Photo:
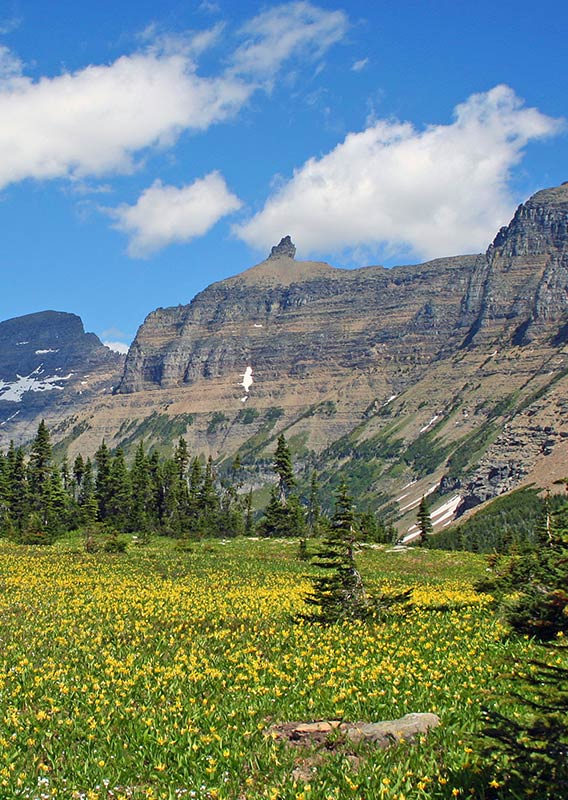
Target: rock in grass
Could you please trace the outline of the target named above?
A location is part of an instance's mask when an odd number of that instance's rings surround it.
[[[423,735],[440,724],[440,718],[432,713],[410,713],[399,719],[371,723],[362,721],[353,723],[336,720],[320,720],[308,722],[288,722],[272,725],[265,733],[278,741],[285,741],[291,745],[316,745],[326,743],[330,734],[353,744],[367,742],[385,750],[390,745],[403,741],[412,742],[419,736]]]

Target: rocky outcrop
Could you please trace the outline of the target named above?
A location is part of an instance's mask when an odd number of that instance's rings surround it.
[[[568,182],[558,187],[540,191],[518,208],[509,226],[501,228],[487,252],[485,260],[480,262],[472,274],[466,295],[463,301],[464,323],[471,325],[464,344],[478,344],[496,338],[514,345],[524,345],[542,336],[555,337],[565,323],[568,307]]]
[[[278,258],[282,257],[294,259],[296,254],[296,248],[289,235],[287,235],[281,239],[280,243],[272,247],[269,259]]]
[[[124,363],[123,357],[104,346],[94,333],[85,333],[81,319],[74,314],[52,311],[45,311],[0,322],[0,444],[12,438],[17,441],[27,436],[41,415],[53,420],[83,405],[99,393],[110,391],[118,379]]]

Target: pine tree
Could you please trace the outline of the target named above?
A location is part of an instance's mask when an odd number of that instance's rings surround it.
[[[322,512],[319,497],[319,490],[320,488],[317,471],[313,469],[311,477],[310,489],[307,512],[307,524],[309,535],[314,536],[318,534],[319,530],[319,524]]]
[[[34,521],[34,527],[38,527],[38,520],[40,527],[48,528],[53,500],[51,496],[52,486],[51,476],[52,468],[52,451],[49,432],[44,420],[42,420],[39,425],[36,436],[32,444],[29,462],[27,470],[31,511],[37,516],[37,521]]]
[[[568,503],[550,516],[546,540],[534,554],[520,557],[525,579],[513,588],[521,591],[520,597],[509,604],[506,610],[506,620],[517,633],[535,637],[544,642],[568,634]]]
[[[150,529],[150,515],[152,499],[152,489],[150,472],[148,460],[145,452],[143,442],[140,442],[136,450],[134,463],[130,473],[132,497],[131,508],[131,530],[138,532],[138,542],[146,542]]]
[[[426,496],[423,496],[419,506],[417,518],[417,523],[419,530],[419,544],[422,546],[428,546],[429,542],[429,537],[433,532],[433,527],[430,512],[430,508]]]
[[[129,529],[131,513],[131,493],[130,478],[122,449],[118,448],[115,452],[111,460],[109,480],[110,490],[110,496],[108,502],[108,516],[115,528],[120,531],[125,532]]]
[[[104,439],[95,454],[96,474],[95,491],[97,500],[99,519],[104,522],[110,517],[110,506],[112,495],[112,490],[110,478],[111,466],[111,455]]]
[[[515,679],[517,689],[510,699],[518,706],[513,719],[492,710],[487,715],[487,724],[483,734],[491,741],[483,748],[485,758],[495,762],[495,766],[508,797],[532,797],[541,800],[557,800],[568,797],[568,672],[566,647],[553,647],[554,663],[550,664],[550,659],[531,661],[529,674],[523,674],[522,668]]]
[[[314,579],[312,591],[306,596],[305,601],[318,609],[314,614],[305,615],[307,619],[327,624],[346,619],[366,618],[371,611],[371,603],[366,594],[360,574],[357,569],[354,557],[355,527],[355,512],[346,484],[342,481],[336,493],[335,508],[330,527],[323,540],[320,550],[313,560],[314,565],[325,572]]]
[[[88,529],[96,523],[98,514],[98,507],[96,497],[92,463],[88,458],[84,465],[78,499],[79,511],[79,522]]]
[[[24,453],[21,447],[15,449],[12,442],[7,455],[8,475],[8,502],[10,519],[14,527],[16,537],[23,532],[26,527],[28,517],[31,511],[30,504],[30,495],[27,477],[27,472]]]
[[[274,470],[278,476],[279,498],[281,505],[285,506],[289,495],[296,485],[296,481],[294,475],[290,451],[283,433],[278,438],[274,459]]]

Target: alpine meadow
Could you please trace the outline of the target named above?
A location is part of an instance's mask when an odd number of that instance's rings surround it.
[[[5,0],[0,10],[0,800],[561,800],[568,797],[568,76],[565,61],[568,5],[560,0],[524,4],[340,0],[100,0],[84,3]]]

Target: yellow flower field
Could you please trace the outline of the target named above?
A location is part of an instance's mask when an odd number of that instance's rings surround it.
[[[295,545],[241,540],[183,553],[163,541],[146,548],[131,548],[124,556],[86,555],[77,547],[37,548],[0,545],[0,798],[67,798],[95,800],[102,798],[188,798],[318,800],[325,798],[444,798],[475,795],[476,778],[469,737],[479,725],[481,703],[493,704],[492,691],[501,679],[502,660],[514,645],[504,643],[502,629],[468,579],[484,565],[471,556],[461,579],[458,563],[441,564],[442,554],[402,557],[374,551],[360,555],[367,581],[382,590],[415,585],[412,610],[400,610],[380,624],[351,623],[325,628],[292,620],[309,585],[305,565],[295,560]],[[373,721],[396,718],[412,711],[433,711],[443,722],[425,741],[382,752],[360,753],[356,764],[338,749],[313,767],[313,780],[295,780],[292,773],[303,753],[274,742],[263,732],[274,721],[338,718]]]

